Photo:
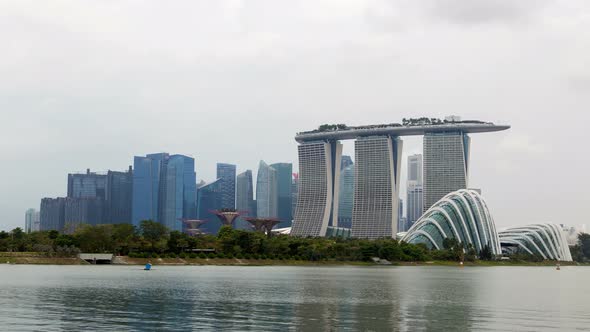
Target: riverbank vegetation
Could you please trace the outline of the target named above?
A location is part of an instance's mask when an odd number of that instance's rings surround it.
[[[0,232],[0,252],[35,252],[42,253],[48,257],[75,257],[79,252],[110,253],[135,259],[210,259],[265,260],[300,262],[371,262],[375,257],[388,262],[402,264],[412,262],[469,262],[494,260],[488,247],[478,253],[472,246],[466,247],[455,240],[445,240],[443,250],[430,250],[422,244],[410,244],[390,239],[369,240],[332,238],[303,238],[280,235],[269,237],[262,233],[238,230],[223,226],[217,236],[207,235],[192,236],[176,231],[169,232],[162,224],[151,221],[143,221],[138,229],[129,224],[110,225],[82,225],[72,234],[63,234],[56,231],[34,232],[28,235],[18,228],[10,232]],[[579,262],[590,260],[590,235],[582,234],[580,244],[572,251]],[[538,257],[519,254],[511,257],[512,262],[539,262],[543,260]]]

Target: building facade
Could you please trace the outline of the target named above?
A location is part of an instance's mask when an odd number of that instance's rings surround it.
[[[217,163],[217,178],[221,179],[222,195],[222,204],[224,208],[228,208],[232,209],[236,207],[236,165],[229,164],[223,163]]]
[[[133,182],[133,173],[131,165],[127,172],[108,171],[107,176],[106,201],[106,207],[105,216],[109,223],[115,224],[128,223],[132,223],[132,204]]]
[[[161,204],[160,198],[161,194],[160,189],[160,183],[166,163],[169,158],[169,154],[165,153],[160,153],[156,154],[149,154],[144,157],[138,156],[134,157],[133,187],[132,202],[132,223],[138,228],[141,221],[146,220],[158,221],[160,214],[159,208]]]
[[[251,169],[237,175],[236,186],[236,209],[241,212],[248,216],[256,217],[256,208],[254,198],[253,178]],[[236,222],[236,228],[244,230],[249,228],[250,230],[249,223],[242,218],[238,218]]]
[[[222,191],[221,180],[219,179],[209,183],[204,183],[199,186],[197,193],[197,219],[206,221],[200,228],[202,231],[208,234],[217,234],[221,226],[221,224],[216,216],[212,211],[218,210],[222,208]]]
[[[257,213],[257,218],[278,218],[278,175],[276,170],[263,161],[260,161],[257,177],[256,191]]]
[[[393,238],[397,233],[399,201],[399,193],[401,162],[401,156],[403,144],[399,138],[387,136],[373,136],[360,138],[355,141],[355,174],[354,197],[352,219],[352,236],[358,238],[376,239],[381,238]]]
[[[418,154],[416,155],[408,156],[408,175],[406,192],[407,194],[406,202],[407,216],[407,226],[399,231],[407,231],[421,216],[424,211],[423,192],[423,159],[422,155]]]
[[[170,231],[183,231],[183,226],[182,219],[193,219],[197,217],[196,204],[196,197],[197,193],[196,182],[195,163],[193,158],[182,155],[171,155],[164,169],[165,178],[161,183],[163,190],[159,190],[164,193],[163,203],[160,208],[161,214],[159,222],[165,225]]]
[[[68,180],[67,197],[72,198],[99,198],[105,200],[106,196],[107,176],[103,174],[98,174],[90,171],[88,168],[86,173],[68,174]]]
[[[460,132],[445,132],[441,133],[425,133],[423,144],[424,154],[424,180],[423,191],[424,201],[423,212],[427,211],[431,206],[451,192],[468,188],[469,153],[470,149],[470,139],[467,134]]]
[[[40,230],[43,231],[55,230],[59,231],[63,231],[64,227],[65,219],[65,204],[66,198],[61,197],[59,198],[44,198],[41,200],[40,211]]]
[[[299,172],[297,205],[291,232],[292,236],[325,236],[328,226],[338,219],[339,188],[342,151],[342,144],[337,141],[322,141],[318,142],[304,142],[298,146]]]
[[[68,198],[65,199],[64,206],[64,224],[63,231],[69,234],[74,233],[79,226],[83,224],[97,225],[104,223],[104,218],[103,214],[105,210],[104,205],[104,200],[98,197],[92,198],[93,197],[85,198]]]
[[[35,232],[40,230],[40,212],[35,209],[31,208],[32,209],[28,209],[25,213],[25,232],[28,233]]]
[[[277,217],[280,221],[277,227],[279,228],[290,227],[292,223],[292,181],[293,167],[291,163],[276,163],[269,166],[276,170],[277,184]]]
[[[336,226],[342,228],[351,228],[352,224],[352,216],[354,196],[354,190],[355,168],[354,164],[350,164],[342,170],[340,178],[339,195],[339,201],[338,222]]]

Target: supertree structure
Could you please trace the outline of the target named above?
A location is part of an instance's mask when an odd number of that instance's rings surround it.
[[[234,225],[235,220],[243,214],[246,212],[242,211],[238,211],[235,209],[224,208],[224,209],[209,211],[212,213],[216,215],[222,224],[228,226],[233,227]]]
[[[190,235],[195,236],[203,234],[203,232],[200,228],[203,224],[207,222],[206,220],[190,219],[180,219],[186,227],[185,228],[186,232]]]
[[[272,234],[272,230],[276,225],[280,223],[280,220],[273,218],[246,218],[245,220],[249,222],[253,227],[255,231],[266,233],[269,238]]]

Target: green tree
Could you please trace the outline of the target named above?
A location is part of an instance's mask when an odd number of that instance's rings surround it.
[[[581,253],[581,254],[585,260],[586,260],[590,259],[590,234],[584,233],[582,233],[578,235],[578,240]]]
[[[149,220],[141,221],[140,226],[141,232],[145,240],[147,240],[151,245],[152,252],[156,250],[156,244],[167,238],[168,234],[168,229],[163,225],[159,223]]]

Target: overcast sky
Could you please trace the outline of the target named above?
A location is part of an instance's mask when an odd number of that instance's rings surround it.
[[[195,156],[198,179],[213,180],[216,162],[238,163],[239,171],[256,168],[259,160],[296,163],[295,133],[324,123],[369,124],[399,122],[404,117],[459,115],[465,118],[511,124],[511,131],[472,135],[471,187],[481,187],[499,227],[537,222],[587,224],[587,207],[590,202],[589,148],[590,92],[590,2],[586,0],[545,1],[541,0],[431,0],[381,1],[377,0],[159,1],[58,1],[0,0],[0,230],[24,225],[24,211],[30,207],[39,208],[40,198],[66,195],[66,173],[86,170],[124,170],[136,155],[164,151]],[[422,151],[420,138],[405,138],[405,155]],[[350,143],[344,153],[353,153]]]

